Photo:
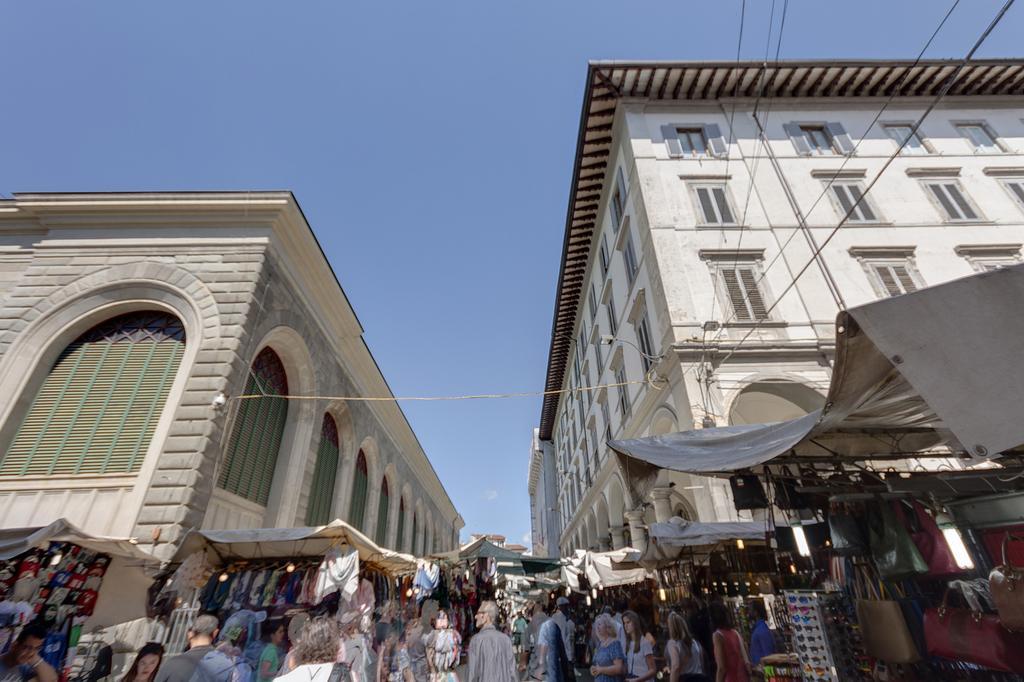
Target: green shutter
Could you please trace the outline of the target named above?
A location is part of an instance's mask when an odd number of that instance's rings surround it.
[[[387,539],[386,537],[388,524],[389,504],[390,503],[388,486],[386,477],[382,481],[378,509],[376,534],[376,541],[380,546],[385,546]]]
[[[324,414],[322,431],[317,453],[306,516],[306,524],[312,526],[324,525],[332,520],[330,516],[339,457],[339,444],[336,423],[329,414]]]
[[[275,352],[269,347],[262,350],[253,363],[245,388],[245,395],[263,395],[267,397],[241,399],[236,415],[228,450],[218,481],[218,487],[261,505],[267,504],[288,411],[288,395],[287,379],[283,365]]]
[[[395,549],[398,551],[404,551],[405,549],[404,537],[405,521],[405,511],[404,498],[400,498],[399,512],[398,516]]]
[[[184,328],[176,317],[156,312],[137,312],[113,318],[89,330],[66,348],[49,371],[0,466],[0,475],[38,475],[121,474],[138,472],[185,350]]]
[[[359,451],[353,484],[353,490],[351,498],[349,516],[349,521],[351,525],[361,531],[364,531],[364,526],[366,502],[368,483],[368,475],[366,459],[362,451]]]

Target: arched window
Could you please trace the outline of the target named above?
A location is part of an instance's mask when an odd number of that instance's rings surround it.
[[[258,354],[251,367],[244,391],[244,395],[263,395],[268,397],[242,399],[237,411],[227,454],[218,481],[219,487],[258,504],[266,505],[269,495],[288,411],[288,399],[280,396],[288,396],[288,384],[285,369],[277,353],[267,346]]]
[[[368,478],[368,470],[366,458],[362,450],[360,450],[357,459],[349,513],[349,523],[362,532],[365,519],[365,511],[367,498]]]
[[[48,372],[10,446],[0,461],[0,475],[29,475],[122,474],[138,472],[165,403],[185,349],[185,332],[181,321],[169,314],[155,311],[140,311],[114,317],[90,329],[65,348]]]
[[[395,548],[398,551],[404,551],[405,547],[404,541],[405,519],[405,508],[404,497],[400,497]]]
[[[376,542],[382,546],[386,546],[387,538],[388,518],[390,501],[389,496],[388,482],[386,476],[382,480],[377,513]]]
[[[320,442],[318,447],[306,516],[307,525],[323,525],[331,521],[330,517],[339,457],[339,440],[336,422],[330,414],[324,414]]]
[[[417,545],[419,528],[418,527],[418,516],[414,511],[412,526],[411,548],[410,550],[412,554],[417,555],[418,553],[418,549]]]

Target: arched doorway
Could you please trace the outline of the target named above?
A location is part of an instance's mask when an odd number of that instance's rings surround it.
[[[821,408],[824,404],[825,398],[815,390],[805,385],[793,381],[780,380],[755,382],[742,389],[733,401],[729,413],[729,420],[732,425],[769,423],[794,419]]]

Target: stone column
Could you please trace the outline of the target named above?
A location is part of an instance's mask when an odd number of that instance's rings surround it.
[[[624,526],[610,526],[611,540],[612,549],[622,549],[625,545]]]
[[[672,489],[668,487],[659,487],[652,490],[656,522],[661,523],[668,522],[672,515],[672,506],[671,501]]]
[[[644,523],[644,515],[642,510],[635,510],[624,513],[624,516],[629,526],[631,537],[631,541],[632,547],[644,553],[646,547],[647,538],[646,529]]]

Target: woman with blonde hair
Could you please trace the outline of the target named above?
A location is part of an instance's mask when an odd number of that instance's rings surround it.
[[[625,656],[626,668],[626,679],[635,682],[646,682],[654,678],[656,672],[653,649],[650,640],[646,637],[642,623],[637,613],[633,611],[625,611],[623,615],[623,629],[626,645]]]
[[[669,682],[702,682],[707,680],[704,671],[703,649],[697,640],[693,638],[685,619],[678,613],[674,611],[669,614],[668,623],[669,639],[666,645],[666,651],[669,661]]]
[[[600,614],[594,624],[594,631],[598,641],[596,649],[593,654],[590,672],[594,682],[620,682],[625,679],[626,666],[624,653],[621,645],[617,637],[618,631],[614,620],[609,614]]]

